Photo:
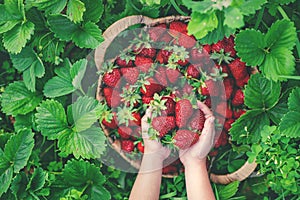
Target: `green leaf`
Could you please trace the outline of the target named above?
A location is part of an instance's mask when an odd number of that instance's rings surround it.
[[[29,67],[31,68],[26,69],[23,73],[23,79],[24,83],[28,90],[33,91],[31,92],[35,92],[35,88],[36,80],[34,70],[34,66]]]
[[[88,22],[85,24],[80,28],[79,28],[75,31],[72,39],[77,46],[81,48],[91,48],[93,49],[97,47],[100,43],[104,41],[104,39],[102,36],[102,32],[95,23],[89,22]]]
[[[11,54],[10,57],[12,61],[13,65],[13,67],[17,69],[20,72],[22,72],[29,68],[36,59],[36,55],[32,48],[31,48],[27,46],[26,47],[22,49],[22,51],[18,54]]]
[[[71,83],[60,77],[56,76],[55,76],[46,83],[43,91],[45,96],[50,98],[57,97],[69,94],[75,91],[76,89]]]
[[[79,97],[75,103],[71,105],[72,109],[72,118],[74,121],[75,127],[77,132],[83,131],[91,127],[91,125],[95,123],[97,120],[96,110],[98,103],[98,101],[91,97],[83,96],[85,97]]]
[[[4,4],[7,11],[12,14],[15,15],[19,15],[23,17],[24,15],[24,6],[23,1],[19,0],[4,0]]]
[[[75,158],[79,158],[80,157],[88,159],[93,158],[99,158],[101,155],[105,150],[106,143],[105,145],[106,138],[101,128],[93,126],[84,131],[78,132],[76,132],[70,129],[66,129],[63,133],[58,136],[58,146],[60,150],[64,153],[69,154],[73,154]]]
[[[244,26],[244,19],[242,14],[238,8],[232,7],[228,7],[228,8],[224,10],[225,16],[225,17],[224,25],[228,25],[227,26],[234,29],[239,28]]]
[[[247,85],[246,84],[245,95],[245,106],[246,104],[249,108],[256,109],[263,109],[261,110],[269,109],[275,106],[279,99],[281,89],[281,85],[277,81],[277,83],[267,79],[262,75],[258,73],[253,75],[252,75]]]
[[[38,104],[39,104],[42,99],[42,95],[41,95],[37,93],[30,92],[25,86],[24,82],[19,81],[10,84],[6,87],[4,92],[2,95],[1,101],[2,111],[8,115],[11,115],[26,114],[34,110]]]
[[[194,11],[192,12],[207,13],[211,11],[218,10],[222,10],[224,6],[225,8],[227,7],[231,4],[231,0],[217,1],[204,0],[202,1],[184,0],[182,0],[182,3],[187,7],[192,9]]]
[[[83,20],[83,15],[86,10],[85,5],[84,3],[79,0],[69,0],[67,6],[67,14],[70,19],[74,22],[77,23]]]
[[[26,190],[29,190],[35,192],[43,188],[44,185],[46,180],[46,172],[44,172],[42,168],[38,167],[37,169],[36,167],[30,179],[28,184],[27,185]]]
[[[73,65],[70,70],[70,74],[73,81],[72,80],[72,84],[76,89],[81,88],[81,82],[85,73],[87,65],[87,61],[86,59],[82,59],[73,64]]]
[[[289,110],[293,111],[300,112],[300,88],[298,87],[294,89],[291,93],[288,99],[288,106]]]
[[[96,167],[94,164],[90,164],[90,163],[82,160],[78,161],[74,160],[71,160],[66,164],[63,173],[63,177],[65,181],[68,185],[84,188],[86,188],[85,193],[89,195],[89,199],[96,199],[107,200],[111,198],[109,192],[102,186],[105,182],[105,178],[100,171],[100,168]]]
[[[33,149],[34,145],[34,134],[30,131],[32,130],[24,129],[20,131],[17,134],[12,136],[7,143],[4,150],[4,154],[6,158],[14,170],[14,173],[18,173],[21,169],[25,167]]]
[[[188,33],[193,35],[198,39],[200,39],[204,37],[211,31],[217,28],[218,24],[218,19],[215,13],[214,12],[209,14],[202,14],[198,12],[193,12],[191,16],[191,20],[188,25]]]
[[[252,29],[250,30],[246,30],[242,31],[238,34],[237,35],[235,41],[235,48],[237,51],[238,56],[241,57],[242,61],[246,62],[248,66],[253,66],[260,65],[263,63],[265,56],[264,49],[266,45],[265,41],[264,40],[264,35],[260,32]]]
[[[52,99],[53,100],[49,100],[43,101],[39,107],[37,107],[37,112],[35,115],[36,119],[37,127],[42,133],[42,135],[47,136],[48,139],[51,140],[57,139],[58,135],[62,133],[64,130],[68,128],[68,125],[66,116],[65,111],[62,105],[58,102]]]
[[[278,81],[286,80],[286,78],[282,78],[279,76],[286,75],[292,75],[295,71],[295,59],[291,51],[280,47],[280,48],[273,49],[270,53],[266,54],[265,61],[261,64],[261,69],[264,75],[269,79],[276,81],[280,80]]]
[[[10,30],[14,27],[19,23],[22,21],[22,17],[18,15],[14,15],[8,12],[4,5],[0,4],[0,34],[6,32]]]
[[[13,173],[13,168],[9,167],[11,168],[6,169],[5,172],[0,175],[0,183],[1,181],[0,188],[0,198],[4,192],[5,193],[8,189],[12,181]],[[0,148],[0,154],[1,157],[5,155],[1,155],[2,154],[1,151],[2,151]]]
[[[40,10],[45,11],[46,15],[51,14],[58,14],[62,12],[65,7],[67,3],[67,0],[27,0],[26,3],[27,5],[36,7]]]
[[[262,5],[263,5],[268,2],[266,1],[268,0],[246,0],[239,6],[239,10],[240,10],[242,14],[247,16],[253,14],[255,14],[256,10],[257,10],[261,9]]]
[[[102,0],[81,0],[84,4],[86,8],[86,10],[83,15],[83,19],[85,22],[89,22],[90,21],[96,23],[98,22],[104,11],[104,7],[103,2]]]
[[[18,173],[14,178],[11,184],[11,185],[10,189],[12,194],[13,194],[15,198],[13,199],[17,199],[21,197],[24,198],[29,198],[26,191],[26,186],[28,183],[28,178],[26,174],[22,171],[23,172]]]
[[[290,111],[283,117],[281,122],[279,126],[280,131],[288,137],[295,138],[296,138],[300,137],[300,120],[299,122],[300,116],[300,112]]]
[[[48,22],[50,26],[50,29],[53,33],[54,31],[55,37],[56,37],[64,41],[69,41],[71,40],[74,33],[75,32],[78,30],[78,25],[74,24],[67,16],[61,15],[52,15],[48,17]]]
[[[267,109],[267,113],[272,121],[277,125],[280,123],[282,118],[288,111],[287,98],[283,97],[282,96],[279,100],[279,101],[275,106],[268,110]]]
[[[9,32],[4,33],[3,38],[4,47],[11,53],[20,53],[22,49],[30,38],[34,31],[34,25],[32,22],[28,21],[21,23],[16,25],[15,27],[8,31]]]
[[[235,195],[237,193],[239,185],[239,181],[235,181],[227,185],[218,185],[218,194],[220,198],[221,199],[229,199]]]
[[[25,128],[30,129],[32,129],[33,128],[35,123],[34,120],[34,114],[35,113],[31,112],[24,115],[16,115],[15,118],[16,122],[15,120],[14,127],[15,131],[18,131]]]
[[[292,50],[295,45],[296,39],[297,41],[297,36],[296,29],[293,22],[283,19],[284,20],[279,20],[274,23],[270,28],[265,37],[266,42],[268,47],[272,50],[272,49],[283,48],[283,47],[289,50]]]
[[[239,144],[247,144],[256,143],[260,140],[261,136],[260,133],[263,128],[265,125],[269,125],[270,121],[267,115],[264,111],[260,110],[249,110],[243,115],[234,122],[230,130],[230,135],[232,136],[232,140],[237,142]]]

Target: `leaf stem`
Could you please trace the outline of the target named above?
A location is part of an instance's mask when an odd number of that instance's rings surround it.
[[[285,75],[281,75],[277,77],[282,78],[283,78],[295,80],[300,80],[300,76],[289,76]]]
[[[259,12],[256,23],[255,24],[254,29],[257,30],[259,26],[262,21],[263,15],[264,15],[264,11],[265,7],[263,7]]]
[[[40,157],[42,158],[53,146],[54,148],[54,143],[52,144],[42,153],[41,153]]]
[[[180,15],[187,16],[188,14],[181,10],[179,6],[177,4],[175,0],[170,0],[170,2],[174,8]]]

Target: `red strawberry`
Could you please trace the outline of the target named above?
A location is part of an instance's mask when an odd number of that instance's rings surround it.
[[[228,38],[225,37],[223,40],[224,52],[229,53],[230,53],[231,58],[232,57],[235,57],[236,56],[236,52],[234,48],[234,38],[235,37],[231,36]]]
[[[235,79],[238,80],[242,79],[248,75],[246,66],[244,62],[243,62],[238,58],[234,60],[229,64],[228,63],[228,67],[229,67],[232,74]]]
[[[236,84],[237,86],[242,88],[243,87],[247,84],[250,77],[248,73],[247,75],[244,75],[246,76],[241,79],[237,79],[236,81]]]
[[[204,125],[205,121],[205,117],[204,113],[200,110],[199,109],[195,111],[193,116],[189,122],[188,123],[188,127],[192,129],[192,130],[201,131],[203,130]]]
[[[178,130],[175,135],[173,139],[174,139],[174,144],[180,149],[186,149],[193,145],[194,144],[199,140],[199,134],[196,133],[189,130]]]
[[[119,92],[115,90],[115,92],[112,88],[106,87],[104,88],[103,89],[103,93],[106,100],[108,106],[111,107],[115,107],[119,106],[121,102],[121,98]]]
[[[115,111],[113,114],[113,119],[112,117],[111,122],[109,122],[105,119],[102,120],[102,124],[106,127],[112,129],[116,129],[118,127],[117,122],[117,117]]]
[[[209,97],[208,97],[204,100],[204,104],[208,106],[210,109],[212,104],[211,103],[211,98]]]
[[[178,80],[181,75],[180,71],[177,69],[171,69],[167,68],[166,70],[166,74],[168,79],[171,84],[175,84]]]
[[[157,117],[153,118],[152,123],[153,128],[157,131],[159,132],[159,136],[162,137],[163,137],[170,131],[176,127],[175,120],[176,119],[172,116],[159,116],[161,117]]]
[[[205,80],[205,84],[208,89],[210,97],[211,96],[219,96],[220,94],[220,81],[215,81],[211,79],[210,79],[206,81]]]
[[[193,65],[189,65],[187,68],[187,75],[191,77],[196,79],[200,78],[200,70],[198,69]]]
[[[203,49],[204,53],[209,54],[211,51],[211,46],[207,44],[205,45],[203,45]]]
[[[226,130],[228,132],[231,127],[232,123],[236,121],[235,120],[231,118],[232,119],[226,119],[224,125],[224,130]]]
[[[193,111],[192,105],[190,101],[186,99],[182,99],[177,102],[175,107],[176,125],[180,128],[185,127],[189,119],[192,115]]]
[[[226,97],[226,100],[229,100],[231,98],[233,90],[234,81],[230,78],[224,78],[223,82],[224,84],[225,93]]]
[[[183,86],[181,94],[191,94],[193,91],[193,87],[187,83],[186,82],[184,86]]]
[[[115,87],[120,79],[121,78],[121,74],[119,70],[120,69],[114,69],[110,72],[108,72],[104,74],[102,79],[105,84],[111,87]]]
[[[226,73],[229,77],[231,73],[229,67],[227,65],[223,64],[220,65],[216,64],[216,68],[218,69],[222,69],[221,70],[224,75]]]
[[[158,52],[156,59],[160,64],[167,64],[168,62],[168,60],[170,56],[170,55],[173,53],[166,50],[162,49]]]
[[[154,76],[158,83],[166,87],[168,83],[167,80],[166,72],[165,67],[159,66],[161,67],[158,67],[156,72]]]
[[[219,148],[221,146],[225,146],[228,142],[228,133],[227,135],[226,131],[222,131],[219,137],[214,146],[214,148]]]
[[[131,138],[135,138],[134,139],[142,137],[141,128],[141,126],[137,126],[133,129],[132,133],[131,137],[132,136]]]
[[[121,67],[133,67],[133,61],[131,60],[127,62],[125,61],[127,60],[124,60],[119,57],[117,57],[116,60],[116,64]]]
[[[134,118],[134,120],[129,120],[129,121],[128,125],[131,126],[141,126],[141,117],[140,113],[136,112],[133,112],[132,115]]]
[[[160,42],[169,43],[173,38],[169,35],[171,34],[166,33],[165,32],[159,40]]]
[[[150,58],[138,55],[135,58],[135,64],[140,70],[141,71],[145,73],[147,73],[151,67],[153,63],[153,60]]]
[[[179,46],[182,46],[188,49],[189,48],[191,48],[195,46],[196,44],[196,40],[194,36],[189,36],[185,34],[181,34],[178,39],[178,43]],[[176,43],[177,41],[177,40],[175,40],[174,42],[176,45],[177,43]]]
[[[219,114],[219,115],[224,117],[226,116],[226,112],[228,105],[227,107],[227,102],[225,101],[220,101],[222,102],[218,102],[216,106],[215,112]]]
[[[240,117],[242,115],[246,113],[246,110],[240,109],[239,110],[235,110],[233,113],[234,118],[236,119]]]
[[[133,151],[134,149],[134,144],[132,140],[122,140],[121,143],[121,149],[126,152],[129,153]]]
[[[236,106],[240,106],[240,105],[244,104],[244,94],[242,90],[241,89],[237,89],[233,97],[232,101],[232,105]]]
[[[211,51],[213,52],[217,52],[218,53],[223,49],[224,49],[223,41],[219,40],[221,41],[219,41],[216,43],[211,45]]]
[[[168,115],[174,115],[175,111],[175,106],[176,104],[174,100],[170,97],[164,96],[166,97],[162,97],[162,100],[166,100],[165,105],[167,108],[164,110],[162,110],[162,114],[163,116]]]
[[[173,165],[170,165],[163,167],[162,172],[164,174],[173,174],[177,172],[177,168]]]
[[[180,60],[176,63],[179,64],[180,66],[184,66],[188,64],[190,62],[186,59],[184,60]]]
[[[226,119],[229,119],[233,117],[233,112],[231,108],[229,107],[227,107],[226,112],[226,116],[225,114]]]
[[[131,84],[135,84],[139,76],[139,70],[137,68],[133,67],[130,67],[126,68],[122,68],[120,69],[123,76],[126,80],[127,82]]]
[[[170,29],[169,32],[173,37],[177,37],[182,33],[187,33],[187,24],[184,23],[179,21],[174,21],[170,23],[169,28]]]
[[[210,94],[208,89],[209,88],[203,85],[201,87],[200,86],[201,94],[205,96],[209,96]]]
[[[166,24],[160,24],[154,27],[150,28],[149,29],[148,31],[150,38],[151,39],[156,42],[156,41],[160,40],[158,39],[161,38],[163,35],[164,34],[166,33],[166,26],[167,28]]]
[[[118,132],[121,137],[121,138],[125,139],[129,139],[132,133],[132,129],[129,127],[125,126],[121,126],[118,128]]]
[[[145,57],[154,58],[156,54],[156,49],[152,48],[143,48],[139,53],[139,55]]]
[[[144,153],[144,147],[143,142],[139,142],[137,145],[137,149],[142,153]]]
[[[150,102],[154,99],[151,95],[151,97],[146,96],[142,96],[142,102],[145,104],[150,104]]]
[[[156,82],[153,78],[148,78],[148,80],[150,83],[150,85],[145,85],[146,92],[143,88],[140,89],[141,93],[145,95],[146,96],[151,97],[156,93],[158,93],[164,89],[164,87]]]

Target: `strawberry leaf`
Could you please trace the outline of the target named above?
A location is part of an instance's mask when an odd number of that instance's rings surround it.
[[[35,192],[43,188],[44,185],[46,180],[46,172],[44,172],[42,168],[39,167],[35,169],[26,187],[26,190],[31,190],[29,191]]]
[[[240,181],[239,183],[239,181],[235,181],[227,185],[218,185],[218,194],[220,199],[229,199],[235,195],[237,193]]]
[[[2,95],[1,101],[2,111],[8,115],[11,115],[26,114],[34,110],[38,104],[39,104],[42,99],[42,95],[38,93],[34,93],[29,91],[26,87],[24,83],[25,82],[18,81],[13,83],[12,83],[6,87],[4,92]]]
[[[249,110],[234,122],[230,130],[230,135],[232,136],[232,140],[237,142],[239,144],[247,144],[256,143],[261,139],[261,135],[260,134],[262,129],[265,125],[269,125],[270,121],[267,114],[262,110]]]
[[[5,7],[5,5],[0,5],[0,33],[2,33],[6,32],[10,30],[22,20],[22,17],[20,15],[16,15],[9,13]]]
[[[267,79],[262,75],[258,73],[253,75],[252,75],[245,90],[245,106],[246,104],[249,108],[256,109],[260,109],[264,110],[269,109],[275,106],[279,99],[281,88],[280,83],[277,83],[273,81]]]
[[[43,101],[39,107],[37,107],[37,113],[35,114],[37,126],[37,128],[41,131],[42,135],[46,136],[49,140],[52,140],[57,139],[58,135],[62,133],[64,130],[68,128],[67,120],[64,108],[63,107],[60,103],[54,100],[45,100],[47,101]]]
[[[58,14],[62,12],[65,7],[67,3],[67,0],[27,0],[26,3],[27,5],[37,7],[39,10],[44,11],[47,15],[50,14]]]
[[[83,14],[83,19],[85,22],[89,22],[90,21],[96,23],[98,22],[104,11],[104,7],[103,2],[102,0],[81,0],[84,4],[86,8],[86,10]]]
[[[79,0],[69,0],[67,6],[67,14],[70,19],[74,22],[77,23],[83,20],[83,15],[86,10],[84,3]]]
[[[213,12],[209,14],[202,14],[198,12],[193,12],[191,16],[191,20],[188,25],[188,33],[193,35],[198,39],[200,39],[204,37],[211,31],[217,28],[218,24],[218,19],[215,13],[216,12]]]
[[[288,106],[289,110],[293,111],[300,112],[300,89],[299,87],[295,89],[291,92],[291,93],[288,99]]]
[[[4,47],[11,53],[20,53],[22,49],[30,38],[34,31],[34,25],[33,23],[29,21],[24,21],[26,22],[20,23],[15,26],[10,30],[4,33],[3,38]]]
[[[231,28],[235,29],[244,26],[244,20],[243,16],[241,12],[238,8],[233,7],[229,7],[224,10],[225,16],[224,25],[226,25]]]
[[[245,0],[239,7],[240,10],[242,14],[247,16],[253,14],[255,14],[256,10],[259,10],[262,6],[263,5],[268,2],[266,1],[268,0]]]

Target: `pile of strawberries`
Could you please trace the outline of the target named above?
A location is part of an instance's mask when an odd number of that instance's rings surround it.
[[[139,35],[113,60],[103,63],[101,91],[103,98],[110,109],[111,116],[102,121],[103,126],[110,131],[110,135],[121,140],[121,147],[126,153],[144,152],[141,134],[141,119],[149,105],[153,108],[151,126],[149,132],[150,138],[158,140],[170,148],[185,149],[197,142],[203,128],[205,120],[204,114],[197,106],[197,100],[203,101],[213,111],[216,118],[216,123],[220,136],[216,142],[215,148],[226,145],[228,141],[228,133],[232,123],[245,112],[243,89],[251,74],[251,68],[246,66],[236,55],[234,47],[234,37],[231,36],[211,45],[200,45],[193,36],[188,35],[186,22],[180,21],[174,21],[168,24],[160,24],[150,28],[149,27],[142,29]],[[171,171],[176,169],[171,167]]]

